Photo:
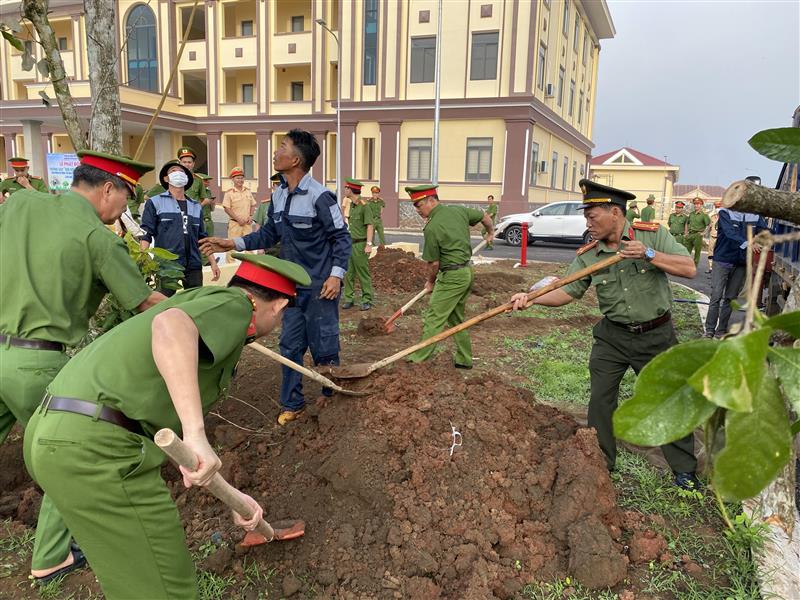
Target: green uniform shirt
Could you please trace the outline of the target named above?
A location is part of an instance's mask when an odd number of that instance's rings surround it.
[[[152,291],[144,282],[124,243],[101,222],[94,208],[83,195],[70,191],[57,196],[25,190],[14,194],[0,208],[0,332],[19,337],[53,341],[75,346],[87,332],[89,319],[96,311],[104,295],[110,291],[125,309],[131,310],[143,302]]]
[[[688,231],[690,234],[703,232],[710,224],[710,217],[705,212],[701,211],[699,212],[693,211],[688,217]]]
[[[269,201],[265,202],[260,202],[253,216],[253,221],[261,227],[266,222],[268,211],[269,205]]]
[[[362,241],[367,238],[367,225],[374,225],[374,216],[373,209],[368,203],[362,204],[352,203],[350,210],[348,224],[349,231],[352,239]]]
[[[141,422],[145,432],[151,436],[161,428],[168,427],[181,434],[181,425],[165,383],[155,364],[152,354],[152,322],[156,315],[175,306],[190,317],[198,329],[200,338],[199,347],[198,379],[201,403],[204,415],[226,390],[246,340],[247,332],[253,312],[252,304],[242,289],[208,286],[181,293],[126,321],[99,338],[75,356],[47,387],[51,395],[76,398],[100,403],[119,410],[130,418]],[[136,360],[124,360],[125,355]]]
[[[498,210],[498,208],[497,204],[491,204],[486,207],[485,213],[491,217],[493,223],[495,221]]]
[[[382,219],[382,211],[385,207],[385,201],[380,198],[376,199],[371,199],[367,201],[367,204],[370,208],[372,210],[374,223]]]
[[[688,220],[687,216],[683,214],[677,214],[673,213],[669,215],[668,221],[669,233],[673,235],[684,235],[685,230],[685,226]]]
[[[604,316],[613,321],[626,324],[646,322],[655,319],[670,309],[672,297],[669,281],[665,272],[643,260],[623,260],[609,268],[566,285],[561,289],[574,298],[581,298],[591,285],[595,286],[600,310]],[[659,252],[676,255],[689,256],[688,252],[663,226],[654,232],[634,230],[627,224],[626,231],[634,233],[635,239]],[[568,268],[568,275],[612,256],[616,251],[609,248],[600,240],[596,246],[577,256]],[[626,234],[622,240],[633,239]]]
[[[461,206],[439,204],[431,212],[427,223],[424,228],[424,246],[422,259],[428,262],[440,261],[439,268],[450,265],[463,265],[471,259],[472,252],[469,227],[481,222],[484,213],[480,210]]]
[[[639,218],[638,209],[634,208],[631,208],[626,211],[626,220],[630,223],[632,223],[635,218]]]
[[[23,190],[27,189],[17,182],[15,177],[11,177],[0,182],[0,194],[4,193],[9,194],[13,193],[19,190]],[[29,182],[35,190],[45,193],[49,193],[49,188],[43,179],[33,176],[28,176]]]
[[[642,209],[641,214],[641,220],[644,222],[651,222],[655,220],[655,216],[656,212],[654,207],[648,205]]]

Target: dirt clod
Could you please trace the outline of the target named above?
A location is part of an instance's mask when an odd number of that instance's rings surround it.
[[[357,332],[358,334],[371,337],[374,336],[386,335],[388,333],[385,326],[386,320],[380,317],[365,317],[360,320],[358,325]]]

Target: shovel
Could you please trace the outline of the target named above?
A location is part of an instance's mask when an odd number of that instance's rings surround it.
[[[248,346],[270,358],[294,370],[319,383],[336,391],[345,395],[358,396],[364,396],[370,393],[366,391],[353,391],[345,389],[318,373],[294,362],[271,350],[255,342],[251,342]]]
[[[256,527],[255,531],[247,533],[240,546],[247,547],[275,541],[282,541],[294,539],[304,535],[304,522],[300,520],[281,521],[273,526],[262,519]],[[171,429],[166,428],[158,431],[154,437],[155,444],[160,448],[176,463],[192,471],[196,470],[198,463],[196,456]],[[215,473],[206,488],[215,496],[245,519],[251,519],[253,514],[250,506],[241,500],[240,493],[223,478],[219,473]]]
[[[388,365],[420,349],[436,343],[489,318],[513,309],[513,302],[508,302],[495,308],[474,317],[460,324],[398,352],[393,355],[371,364],[363,363],[341,367],[326,367],[325,373],[340,379],[353,379],[366,377],[378,369]],[[567,284],[585,277],[622,261],[624,257],[620,254],[615,255],[567,276],[528,294],[528,299],[532,300],[549,292],[562,287]]]

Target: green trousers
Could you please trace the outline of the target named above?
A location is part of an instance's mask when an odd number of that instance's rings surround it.
[[[345,302],[353,302],[355,294],[355,285],[356,279],[360,282],[361,290],[361,303],[372,303],[374,297],[369,266],[369,256],[365,251],[366,242],[354,242],[348,264],[348,268],[344,280],[344,296]]]
[[[17,421],[25,427],[41,402],[47,386],[69,359],[65,353],[56,351],[27,349],[3,345],[0,349],[0,442],[4,441]],[[40,528],[37,532],[32,559],[32,570],[46,569],[59,564],[70,554],[70,535],[57,511],[45,495],[40,510]]]
[[[384,225],[381,219],[378,219],[373,222],[374,229],[380,245],[385,245]]]
[[[438,274],[434,288],[430,298],[428,309],[424,312],[423,331],[423,341],[443,331],[446,325],[449,328],[464,322],[466,302],[471,290],[474,276],[471,266],[460,269],[442,272]],[[454,359],[455,364],[468,367],[473,365],[470,334],[465,330],[452,336],[456,346],[456,353]],[[423,362],[432,356],[436,347],[436,343],[412,353],[408,359],[413,362]]]
[[[693,258],[696,266],[698,265],[700,260],[702,247],[702,231],[697,233],[689,233],[684,238],[683,243]]]
[[[588,426],[596,429],[599,445],[605,455],[608,468],[614,468],[616,457],[616,442],[613,431],[612,416],[618,405],[619,385],[629,366],[637,374],[654,357],[677,343],[675,332],[671,321],[645,333],[632,333],[603,319],[593,329],[594,344],[591,351],[589,366],[591,378],[591,395],[588,410]],[[694,453],[693,433],[684,438],[661,447],[666,461],[675,472],[695,472],[698,465]]]
[[[116,425],[77,414],[41,409],[30,419],[25,436],[25,462],[31,474],[57,508],[84,553],[107,599],[196,599],[198,595],[196,576],[178,511],[160,474],[165,456],[150,439],[132,433]]]

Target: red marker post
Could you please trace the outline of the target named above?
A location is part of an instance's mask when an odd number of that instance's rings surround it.
[[[519,266],[524,268],[527,264],[526,260],[527,256],[527,248],[528,232],[529,224],[526,222],[522,222],[521,247],[521,257]]]

